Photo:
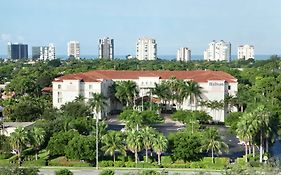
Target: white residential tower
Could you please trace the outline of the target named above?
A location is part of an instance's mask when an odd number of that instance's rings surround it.
[[[208,48],[204,51],[204,60],[209,61],[231,61],[231,44],[230,42],[226,42],[222,40],[218,42],[215,41],[215,40],[210,43],[209,44]]]
[[[247,60],[250,59],[254,59],[254,46],[246,44],[247,45],[241,45],[238,47],[238,51],[237,53],[238,59],[243,59]]]
[[[80,43],[77,41],[72,41],[68,42],[68,47],[67,49],[68,53],[68,57],[71,58],[80,59]]]
[[[190,61],[191,59],[191,50],[185,47],[184,48],[180,48],[177,52],[177,61]]]
[[[151,38],[139,38],[136,45],[136,58],[139,60],[156,60],[157,58],[157,47],[156,40]]]

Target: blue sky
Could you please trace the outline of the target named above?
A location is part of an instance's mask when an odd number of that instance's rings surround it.
[[[109,36],[115,40],[115,55],[121,55],[130,54],[135,55],[135,45],[138,38],[144,36],[155,38],[158,44],[158,54],[163,55],[170,54],[174,55],[179,47],[187,47],[191,48],[193,54],[202,54],[210,41],[223,39],[232,43],[232,53],[236,54],[237,46],[241,44],[247,43],[255,45],[256,49],[256,54],[281,54],[281,0],[163,0],[2,0],[0,6],[0,55],[7,54],[7,41],[28,43],[29,47],[39,45],[46,45],[50,42],[54,43],[57,48],[57,55],[62,55],[66,54],[66,45],[69,40],[78,40],[81,44],[81,55],[97,55],[98,51],[97,43],[99,38]]]

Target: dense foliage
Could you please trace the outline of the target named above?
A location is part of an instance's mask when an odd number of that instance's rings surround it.
[[[74,159],[87,161],[92,163],[95,158],[95,121],[91,112],[103,107],[102,97],[96,94],[90,103],[85,103],[79,96],[75,101],[65,104],[60,110],[51,108],[51,94],[41,90],[45,87],[51,86],[51,82],[55,77],[70,73],[81,72],[96,69],[134,70],[189,70],[204,69],[225,71],[236,77],[239,83],[237,96],[226,96],[224,101],[202,102],[200,88],[194,81],[184,82],[173,78],[156,86],[150,93],[158,96],[165,107],[158,106],[153,104],[138,106],[140,111],[132,110],[136,107],[133,100],[137,93],[136,84],[129,82],[116,83],[112,89],[112,95],[126,106],[128,110],[124,110],[118,118],[126,124],[126,131],[122,133],[118,131],[107,132],[106,123],[99,122],[99,129],[100,159],[113,159],[112,165],[130,166],[135,167],[140,158],[139,152],[145,151],[146,155],[145,163],[149,161],[149,152],[153,152],[157,157],[155,162],[161,165],[161,155],[165,152],[171,155],[174,161],[183,161],[187,162],[198,160],[207,152],[219,153],[223,145],[215,131],[210,131],[199,126],[203,123],[207,123],[211,120],[210,116],[201,111],[178,110],[171,116],[175,120],[181,121],[186,125],[186,129],[169,136],[168,143],[166,137],[151,127],[155,124],[163,122],[163,118],[159,115],[166,107],[175,103],[180,107],[184,98],[188,98],[195,109],[202,104],[214,110],[221,108],[227,108],[228,114],[225,121],[226,125],[230,126],[230,131],[239,136],[240,140],[246,143],[245,154],[257,157],[254,151],[259,147],[260,154],[258,158],[262,161],[262,157],[268,155],[269,148],[280,133],[281,112],[280,108],[281,102],[281,59],[274,55],[270,59],[261,61],[243,60],[228,62],[206,62],[202,61],[180,62],[163,60],[149,61],[127,60],[72,60],[64,61],[56,60],[44,62],[29,63],[21,61],[15,62],[0,62],[0,83],[11,82],[2,94],[13,98],[0,99],[0,106],[4,106],[3,116],[6,121],[36,121],[33,127],[42,128],[34,132],[31,128],[26,130],[20,129],[9,138],[0,135],[0,151],[1,157],[11,157],[10,150],[14,149],[18,151],[16,157],[20,163],[24,160],[27,149],[32,149],[35,156],[41,149],[48,149],[51,158],[56,158],[63,155],[69,160]],[[125,153],[133,154],[135,161],[125,164],[125,159],[121,164],[117,158],[124,156],[131,157]],[[213,141],[208,143],[208,139]]]

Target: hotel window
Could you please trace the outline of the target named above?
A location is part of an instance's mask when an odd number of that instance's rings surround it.
[[[231,90],[231,86],[229,84],[228,86],[228,90]]]
[[[61,85],[59,83],[58,88],[59,89],[61,89]]]
[[[58,103],[62,103],[62,92],[58,92]]]
[[[92,89],[92,85],[89,85],[89,89]]]

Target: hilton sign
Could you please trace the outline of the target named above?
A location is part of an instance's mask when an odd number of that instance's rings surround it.
[[[209,86],[224,86],[224,83],[222,82],[209,82]]]

